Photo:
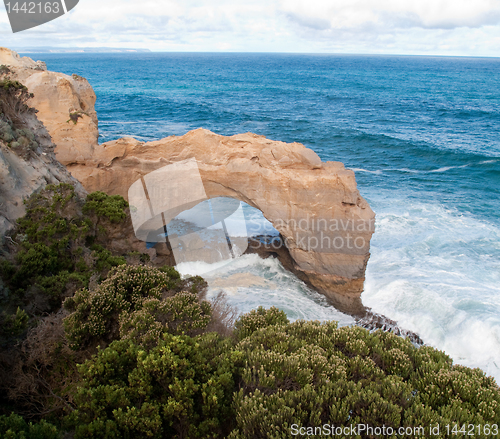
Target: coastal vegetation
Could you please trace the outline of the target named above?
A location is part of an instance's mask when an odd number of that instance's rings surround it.
[[[77,123],[79,118],[83,118],[83,115],[87,113],[85,113],[80,111],[75,111],[77,112],[71,112],[69,115],[70,119],[66,122],[68,122],[72,121],[76,126]]]
[[[27,116],[36,113],[37,110],[28,105],[28,100],[34,96],[28,91],[27,87],[17,80],[11,79],[9,75],[10,69],[4,65],[0,65],[0,140],[4,142],[11,148],[19,154],[25,156],[38,147],[38,143],[32,130],[27,127]]]
[[[234,320],[234,312],[221,295],[210,301],[205,298],[206,283],[201,277],[183,279],[172,266],[155,266],[144,256],[116,253],[106,239],[129,218],[125,199],[95,191],[82,201],[70,184],[50,185],[26,201],[26,213],[4,245],[1,263],[0,372],[1,391],[0,436],[8,438],[131,438],[288,438],[293,426],[309,428],[325,426],[344,427],[362,423],[372,427],[408,428],[453,425],[500,425],[500,391],[494,380],[482,371],[457,365],[444,353],[428,346],[416,347],[408,340],[384,331],[371,332],[359,327],[338,327],[337,322],[289,321],[283,310],[261,307]],[[436,437],[452,437],[452,433],[442,429]],[[428,437],[427,431],[421,435],[397,435],[392,437]]]

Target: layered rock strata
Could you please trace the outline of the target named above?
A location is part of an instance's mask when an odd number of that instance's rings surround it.
[[[21,58],[17,53],[5,48],[0,48],[0,66],[6,66],[8,73],[4,74],[25,84],[31,92],[36,93],[30,104],[39,110],[37,116],[30,114],[25,115],[25,129],[30,130],[35,137],[38,147],[28,154],[21,154],[0,138],[0,241],[5,240],[5,234],[14,227],[16,219],[24,215],[25,211],[24,200],[48,184],[64,182],[73,184],[81,196],[85,196],[85,191],[78,181],[74,179],[64,166],[55,159],[53,141],[58,143],[63,156],[68,149],[72,158],[76,151],[70,146],[78,144],[80,149],[91,149],[97,142],[97,119],[94,109],[95,96],[91,87],[85,80],[80,80],[58,73],[48,72],[44,62],[36,62],[27,57]],[[63,118],[70,119],[70,111],[82,111],[82,103],[89,111],[89,120],[95,117],[95,129],[84,121],[77,129],[86,135],[79,138],[76,129],[70,124],[63,122]],[[66,126],[70,128],[65,135],[61,134]],[[91,159],[91,153],[86,157]],[[81,154],[76,154],[81,158]]]
[[[20,57],[17,53],[5,48],[0,47],[0,64],[8,67],[10,71],[9,76],[25,84],[34,96],[29,104],[38,110],[37,118],[45,125],[56,147],[55,151],[59,162],[66,165],[76,162],[92,161],[94,149],[98,144],[98,122],[95,107],[96,95],[87,80],[77,75],[70,76],[62,73],[47,71],[45,63],[38,61],[36,62],[27,57]]]

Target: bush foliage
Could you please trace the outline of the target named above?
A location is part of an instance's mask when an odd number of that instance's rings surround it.
[[[28,102],[33,96],[23,84],[16,80],[12,80],[8,75],[11,70],[6,66],[2,65],[0,68],[0,140],[10,147],[19,154],[25,156],[29,156],[31,152],[37,149],[39,145],[32,130],[27,126],[28,119],[31,114],[35,114],[38,111],[29,106]]]
[[[308,428],[327,424],[337,427],[364,424],[374,427],[403,427],[462,424],[491,425],[500,422],[500,392],[495,382],[480,370],[454,365],[447,355],[430,347],[415,348],[410,341],[382,331],[371,332],[358,327],[337,327],[336,322],[297,321],[290,324],[284,313],[274,308],[267,310],[260,308],[240,317],[236,324],[235,337],[224,338],[211,332],[192,337],[163,332],[156,346],[149,348],[131,338],[116,341],[80,367],[83,379],[76,401],[77,410],[71,415],[78,437],[153,437],[191,438],[206,437],[253,438],[289,438],[293,423]],[[437,437],[447,437],[443,429]]]
[[[500,422],[500,392],[492,378],[487,378],[481,370],[454,365],[447,355],[430,347],[415,348],[408,340],[379,330],[373,333],[359,327],[337,327],[336,321],[326,323],[299,321],[289,324],[255,325],[255,312],[251,319],[247,317],[242,329],[252,332],[237,345],[245,354],[246,364],[241,376],[240,389],[233,401],[238,427],[231,434],[230,438],[289,438],[292,423],[308,428],[326,424],[340,426],[367,424],[373,427],[397,427],[463,424],[492,424]],[[266,312],[271,320],[277,321],[275,309]]]
[[[7,77],[3,77],[0,80],[0,120],[7,122],[16,128],[25,124],[25,115],[30,113],[35,114],[36,110],[28,105],[29,99],[33,97],[33,94],[28,92],[27,87],[18,81]],[[10,71],[3,69],[0,71],[0,76]]]
[[[237,364],[241,356],[232,350],[230,340],[224,340],[214,332],[194,337],[183,335],[164,334],[158,344],[150,350],[145,350],[130,340],[115,341],[92,360],[82,365],[80,369],[83,379],[76,398],[77,408],[70,417],[76,428],[75,438],[141,437],[160,438],[213,438],[224,437],[229,433],[232,422],[231,399],[234,390]]]
[[[78,199],[71,185],[48,186],[28,201],[26,216],[19,221],[9,248],[15,248],[15,257],[0,263],[2,306],[0,317],[0,408],[6,415],[0,417],[0,436],[8,438],[57,438],[65,431],[72,438],[126,438],[289,438],[293,424],[312,430],[325,424],[339,428],[363,423],[370,427],[416,427],[500,424],[500,389],[483,371],[455,365],[447,355],[428,346],[416,347],[408,340],[382,331],[370,332],[359,327],[338,327],[337,322],[296,321],[291,324],[282,310],[261,307],[239,317],[234,323],[235,313],[220,294],[211,302],[203,300],[207,283],[200,277],[183,280],[173,267],[154,268],[142,265],[126,265],[124,257],[112,253],[105,245],[109,229],[125,219],[127,203],[120,197],[110,197],[101,192],[90,194],[84,202]],[[454,436],[442,428],[436,438]],[[494,433],[477,437],[500,437]],[[29,423],[18,414],[28,415]]]
[[[210,305],[206,302],[200,303],[196,294],[192,292],[178,292],[185,285],[177,271],[172,268],[162,270],[157,268],[141,266],[121,266],[112,271],[106,280],[101,283],[94,291],[83,289],[64,302],[65,308],[72,312],[65,320],[66,331],[74,349],[83,349],[91,345],[104,344],[123,338],[131,338],[144,343],[154,343],[165,332],[176,334],[185,332],[191,335],[206,327],[210,321]]]
[[[43,420],[38,423],[26,422],[20,415],[12,414],[9,416],[4,415],[0,416],[0,437],[7,439],[60,439],[62,436],[55,426]]]
[[[26,204],[26,215],[18,220],[17,228],[11,238],[18,246],[14,261],[1,261],[0,266],[0,274],[9,288],[11,305],[24,307],[34,294],[38,294],[38,299],[44,298],[43,302],[32,302],[30,308],[38,305],[39,309],[31,309],[31,312],[55,311],[60,307],[64,297],[71,295],[78,289],[86,286],[94,273],[105,274],[109,268],[125,263],[125,257],[115,256],[101,245],[96,243],[96,224],[102,225],[103,230],[109,221],[121,221],[125,216],[124,210],[128,204],[121,197],[109,196],[101,193],[89,195],[86,202],[78,198],[72,185],[63,183],[58,185],[49,185],[42,191],[30,197]],[[101,206],[96,206],[96,198],[100,200]],[[85,217],[81,210],[87,213]]]

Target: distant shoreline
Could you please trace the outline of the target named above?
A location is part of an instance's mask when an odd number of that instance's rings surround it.
[[[16,52],[25,54],[32,53],[147,53],[152,52],[148,49],[120,48],[62,48],[44,47],[38,48],[21,48]]]

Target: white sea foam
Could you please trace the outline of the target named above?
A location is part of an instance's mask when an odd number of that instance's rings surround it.
[[[457,362],[472,367],[480,367],[500,382],[500,230],[497,226],[445,209],[439,205],[419,203],[410,205],[404,198],[388,200],[382,197],[370,201],[377,214],[376,232],[372,238],[371,257],[367,268],[365,288],[362,298],[365,305],[397,321],[401,326],[416,332],[429,344],[446,352]]]
[[[348,168],[352,170],[352,171],[359,172],[364,172],[373,174],[377,175],[381,175],[384,173],[380,170],[368,170],[361,168]]]
[[[416,170],[407,168],[387,169],[383,170],[386,171],[391,171],[404,172],[418,174],[440,173],[442,173],[448,171],[452,169],[459,169],[464,168],[470,166],[470,164],[464,164],[466,165],[454,166],[447,166],[435,169],[429,170]]]
[[[292,274],[285,270],[278,260],[273,258],[263,259],[255,254],[249,254],[233,260],[230,264],[218,266],[214,263],[211,267],[212,271],[205,273],[206,264],[199,262],[180,264],[177,268],[184,275],[202,273],[209,285],[208,297],[214,296],[221,290],[226,293],[229,303],[237,307],[240,313],[245,313],[260,306],[267,308],[274,306],[285,311],[290,320],[304,319],[325,321],[326,320],[335,320],[344,325],[353,324],[354,320],[329,305],[324,296],[310,289],[301,281]]]
[[[456,166],[449,166],[443,167],[433,170],[427,171],[430,173],[438,173],[445,172],[452,169],[457,169],[464,168],[469,166],[467,163],[466,165]]]

